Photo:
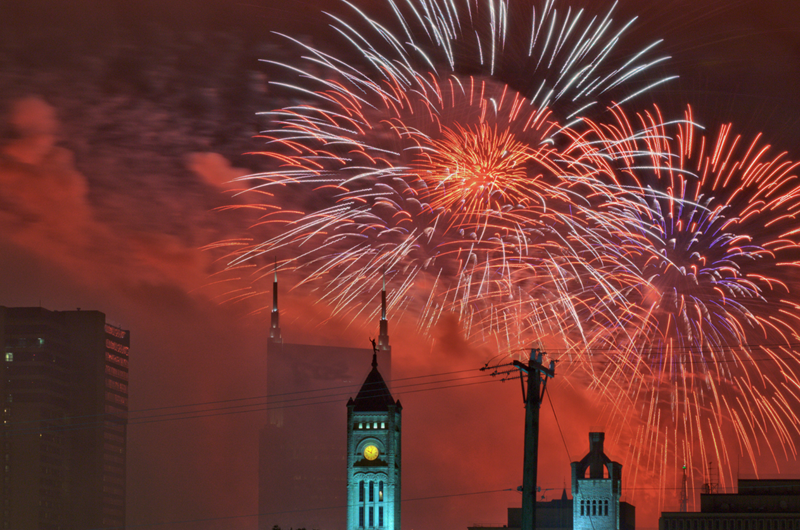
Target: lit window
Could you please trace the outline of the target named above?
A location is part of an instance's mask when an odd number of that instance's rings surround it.
[[[5,358],[6,362],[12,362],[13,360],[13,352],[6,352],[5,354]]]
[[[366,429],[370,429],[370,424],[368,423],[366,423]]]
[[[363,423],[359,423],[358,426],[359,429],[363,429],[364,427],[363,428]]]
[[[378,498],[379,502],[382,502],[383,500],[383,493],[384,485],[383,481],[380,481],[379,483]]]
[[[386,428],[385,426],[385,422],[381,422],[381,429],[385,429]]]
[[[375,429],[379,428],[378,427],[378,423],[376,422],[374,422],[373,427]]]

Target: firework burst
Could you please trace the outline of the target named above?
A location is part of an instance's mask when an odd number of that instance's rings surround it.
[[[755,456],[762,439],[769,451],[795,457],[800,364],[793,349],[800,312],[789,277],[797,265],[800,230],[795,229],[800,197],[792,163],[784,155],[772,156],[759,137],[749,144],[723,126],[713,138],[700,131],[689,112],[681,120],[666,122],[657,109],[628,118],[620,104],[669,78],[651,78],[651,68],[666,58],[650,56],[658,42],[623,57],[617,49],[631,23],[615,25],[610,12],[595,18],[548,0],[533,9],[512,1],[385,0],[395,17],[383,25],[350,3],[353,22],[331,16],[341,44],[335,54],[292,39],[305,55],[297,64],[274,63],[287,71],[287,82],[274,82],[303,100],[265,114],[271,125],[262,135],[270,170],[243,178],[256,201],[247,205],[262,214],[251,228],[252,239],[227,242],[232,251],[224,257],[231,272],[250,271],[247,286],[234,292],[228,300],[259,297],[258,278],[276,253],[284,257],[280,267],[297,272],[298,285],[315,288],[336,313],[356,317],[377,307],[370,298],[385,274],[390,281],[389,304],[397,318],[414,314],[422,331],[428,331],[447,313],[457,315],[468,337],[493,337],[503,352],[546,335],[607,400],[617,437],[630,439],[629,459],[639,469],[664,478],[667,464],[693,463],[694,474],[712,457],[728,466],[722,479],[729,478],[732,450]],[[768,443],[766,432],[776,432],[780,443]]]
[[[421,328],[430,329],[446,311],[458,314],[468,334],[493,334],[505,346],[529,340],[524,335],[545,324],[567,339],[583,335],[581,314],[589,304],[575,305],[576,292],[610,309],[621,295],[605,280],[595,248],[609,238],[589,196],[605,200],[603,158],[570,130],[601,99],[624,87],[627,98],[647,88],[647,69],[664,58],[649,59],[654,44],[631,56],[619,57],[615,49],[631,23],[616,26],[610,12],[595,18],[548,1],[537,11],[506,0],[450,2],[414,1],[401,4],[390,1],[394,32],[348,2],[356,16],[353,24],[333,16],[334,26],[348,48],[348,60],[295,41],[306,53],[305,67],[279,64],[302,80],[302,84],[274,83],[307,96],[309,102],[265,113],[273,124],[263,135],[269,147],[261,153],[274,160],[275,170],[246,177],[253,191],[269,198],[259,228],[281,226],[253,245],[237,241],[229,266],[259,265],[266,254],[292,254],[281,266],[301,270],[304,284],[317,285],[336,311],[356,315],[365,308],[364,291],[372,291],[384,272],[395,278],[389,304],[397,310],[413,308]],[[244,289],[235,298],[255,296],[259,291]],[[517,322],[515,336],[510,337],[508,322]]]
[[[624,296],[634,310],[614,321],[598,322],[593,351],[606,359],[605,368],[593,374],[596,387],[608,393],[618,408],[624,402],[645,420],[631,446],[631,460],[641,462],[649,461],[662,475],[669,455],[675,470],[683,463],[695,463],[692,472],[702,475],[707,461],[719,462],[722,482],[732,481],[731,458],[737,454],[748,455],[755,464],[755,455],[766,449],[775,458],[796,458],[800,424],[794,411],[800,404],[800,358],[795,351],[800,313],[792,278],[799,264],[800,237],[796,219],[800,206],[797,166],[784,154],[772,155],[759,136],[749,143],[733,133],[730,125],[721,126],[716,136],[706,135],[693,124],[690,108],[683,121],[665,125],[657,110],[630,119],[617,109],[615,122],[591,124],[599,144],[617,166],[619,190],[627,199],[611,206],[619,209],[615,219],[627,218],[624,240],[618,242],[628,264],[619,271],[625,279]]]

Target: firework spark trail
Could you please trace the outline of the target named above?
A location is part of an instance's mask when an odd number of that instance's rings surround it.
[[[263,201],[263,216],[251,229],[268,234],[252,244],[233,240],[228,261],[234,272],[254,263],[255,278],[271,267],[271,255],[283,254],[282,268],[296,270],[338,312],[355,318],[374,307],[364,300],[386,273],[392,281],[390,307],[419,315],[419,328],[428,333],[445,313],[457,314],[468,337],[491,337],[505,350],[540,336],[551,336],[608,400],[612,415],[644,419],[629,454],[663,477],[669,460],[728,462],[735,439],[738,451],[759,452],[765,431],[778,431],[785,453],[796,454],[792,436],[800,427],[791,412],[798,402],[798,359],[791,350],[798,313],[785,272],[794,268],[799,234],[795,221],[800,195],[792,177],[796,166],[781,156],[771,157],[759,138],[748,144],[724,127],[714,139],[700,133],[688,112],[685,119],[667,123],[656,109],[630,119],[610,97],[623,101],[671,78],[649,79],[648,70],[665,58],[650,58],[655,43],[621,60],[615,52],[631,23],[615,26],[611,11],[587,21],[585,12],[565,9],[552,0],[526,14],[512,1],[387,0],[396,19],[382,25],[348,2],[356,16],[351,23],[333,16],[333,26],[344,44],[336,56],[293,39],[306,56],[299,65],[279,64],[296,82],[273,82],[307,101],[265,113],[272,125],[262,134],[273,170],[243,178]],[[763,375],[760,355],[780,371],[780,384]],[[257,296],[256,288],[235,292],[234,300]]]
[[[657,109],[630,118],[616,108],[614,122],[586,122],[595,133],[582,137],[600,148],[617,167],[617,182],[627,199],[610,205],[620,209],[614,219],[628,219],[626,240],[619,243],[628,264],[621,290],[634,308],[615,322],[597,322],[593,346],[609,363],[596,377],[594,384],[616,403],[625,402],[631,411],[647,402],[665,414],[644,416],[647,428],[632,444],[643,444],[652,455],[663,448],[647,445],[647,434],[678,429],[685,446],[672,448],[675,469],[687,462],[693,474],[705,472],[704,464],[712,460],[720,464],[720,481],[731,483],[731,451],[753,455],[765,449],[777,464],[779,458],[796,458],[800,422],[794,412],[800,405],[797,389],[800,378],[800,356],[793,349],[800,339],[796,332],[800,319],[792,278],[799,264],[800,234],[796,221],[800,205],[800,183],[795,173],[800,163],[789,161],[785,153],[771,155],[759,136],[750,142],[732,133],[731,125],[720,126],[717,136],[706,135],[693,124],[690,107],[684,120],[666,124]],[[628,388],[625,382],[637,379],[649,381],[648,385]],[[627,319],[625,326],[614,325]]]
[[[585,12],[561,9],[549,0],[541,10],[522,15],[519,4],[505,0],[451,2],[390,0],[398,35],[347,1],[356,16],[352,23],[331,15],[334,28],[359,59],[357,64],[289,38],[306,52],[304,64],[279,64],[303,83],[274,83],[306,96],[309,102],[265,113],[273,127],[263,133],[269,157],[281,168],[243,179],[274,204],[288,203],[287,190],[307,201],[294,211],[269,210],[255,228],[281,226],[281,232],[249,247],[237,242],[229,264],[233,268],[288,247],[294,256],[282,266],[303,269],[305,283],[322,285],[323,297],[339,312],[360,313],[364,290],[374,286],[384,271],[410,279],[391,299],[432,320],[420,320],[420,329],[430,329],[444,312],[455,312],[473,334],[505,334],[503,321],[523,321],[515,337],[499,343],[525,341],[522,335],[547,323],[563,336],[582,335],[581,318],[589,303],[572,304],[576,288],[608,311],[623,302],[594,264],[608,265],[593,246],[609,242],[603,226],[621,224],[604,221],[585,197],[607,197],[597,177],[604,162],[584,141],[568,139],[569,126],[556,122],[555,115],[578,123],[581,113],[623,84],[629,93],[640,90],[648,68],[664,58],[649,58],[654,43],[631,57],[617,58],[616,48],[631,23],[615,25],[611,10],[584,23]],[[486,76],[460,75],[462,68],[475,69],[477,58]],[[523,87],[522,93],[507,86],[504,77]]]
[[[456,309],[463,317],[478,300],[485,307],[523,291],[521,281],[539,284],[537,289],[552,299],[538,304],[537,321],[553,318],[563,321],[563,330],[575,326],[566,320],[578,321],[574,309],[566,319],[560,306],[571,299],[574,277],[585,276],[591,284],[602,283],[602,275],[587,266],[585,246],[596,242],[599,236],[581,222],[580,214],[590,203],[580,204],[582,196],[603,194],[591,188],[593,166],[585,162],[586,153],[573,144],[559,150],[542,141],[558,125],[548,121],[543,112],[521,113],[517,99],[499,97],[499,105],[486,112],[492,90],[508,91],[484,80],[480,84],[481,97],[472,94],[472,102],[450,111],[445,97],[465,97],[465,93],[448,94],[447,87],[437,87],[440,120],[455,112],[460,118],[474,118],[475,128],[446,128],[430,113],[417,113],[414,124],[392,117],[383,122],[387,133],[406,145],[393,164],[364,152],[359,141],[345,157],[338,157],[339,168],[316,167],[325,155],[321,148],[308,158],[309,148],[298,149],[304,156],[290,162],[291,172],[278,171],[258,175],[260,190],[291,184],[311,185],[328,206],[305,214],[297,213],[276,221],[276,212],[269,212],[269,221],[282,223],[285,227],[277,236],[254,246],[237,250],[234,266],[285,246],[296,247],[298,254],[291,264],[308,270],[305,282],[324,281],[329,288],[324,297],[341,311],[352,307],[354,298],[386,271],[416,277],[422,270],[433,270],[438,277],[459,278],[442,287],[440,298],[426,300]],[[303,120],[292,124],[290,141],[275,134],[270,140],[293,147],[298,130],[309,127],[308,135],[317,134],[320,123]],[[442,135],[439,140],[422,133],[420,128],[433,124]],[[345,112],[324,116],[337,129],[336,119]],[[415,282],[405,282],[403,296],[416,287]],[[478,323],[492,325],[492,310]],[[435,313],[427,306],[421,309],[421,314]],[[319,141],[319,147],[328,150],[329,142]],[[425,109],[431,100],[424,98],[420,105]],[[284,155],[265,153],[284,161]],[[405,105],[416,103],[409,97]]]

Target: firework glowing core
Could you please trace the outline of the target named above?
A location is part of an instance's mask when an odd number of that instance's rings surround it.
[[[445,128],[440,139],[430,140],[430,148],[421,153],[419,166],[420,176],[432,185],[431,206],[450,210],[463,208],[470,212],[478,212],[492,207],[497,208],[506,205],[521,205],[530,200],[529,186],[539,177],[528,173],[529,164],[537,160],[537,152],[529,146],[521,142],[508,130],[500,130],[487,124],[481,124],[473,128]]]

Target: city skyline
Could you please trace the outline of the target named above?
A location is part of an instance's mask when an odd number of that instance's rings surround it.
[[[230,203],[216,185],[258,167],[258,160],[244,161],[243,153],[261,146],[252,138],[253,122],[235,126],[223,107],[207,114],[209,123],[224,123],[224,140],[187,117],[202,110],[228,78],[246,79],[259,69],[257,48],[223,42],[216,49],[242,54],[243,69],[220,72],[221,81],[210,78],[201,66],[223,64],[207,41],[184,37],[189,28],[165,16],[177,37],[165,38],[164,50],[178,50],[163,63],[152,56],[154,49],[118,51],[113,72],[91,106],[77,95],[84,87],[52,66],[83,46],[68,40],[61,49],[35,33],[12,40],[29,29],[4,16],[4,46],[18,54],[20,43],[30,43],[31,69],[6,68],[0,78],[3,108],[0,219],[0,270],[6,279],[0,289],[0,305],[41,306],[56,310],[92,307],[104,311],[111,321],[133,331],[136,355],[131,360],[131,410],[146,411],[147,422],[131,425],[129,435],[129,525],[206,519],[174,528],[253,528],[257,480],[254,472],[260,412],[215,415],[191,419],[157,418],[151,409],[262,396],[269,312],[251,315],[245,304],[218,304],[220,292],[205,288],[214,269],[209,254],[196,250],[238,230],[232,217],[211,209]],[[800,143],[794,135],[800,109],[797,99],[800,40],[797,31],[800,13],[777,2],[711,2],[695,8],[675,1],[642,8],[635,31],[660,37],[681,78],[658,93],[673,105],[694,104],[698,120],[714,128],[730,119],[746,138],[763,131],[766,142],[800,160]],[[442,527],[452,530],[480,521],[499,521],[520,496],[513,491],[467,495],[478,492],[513,489],[521,483],[523,409],[517,382],[486,384],[399,395],[405,408],[404,431],[403,520],[411,528]],[[465,342],[450,319],[440,323],[431,341],[415,338],[413,317],[391,313],[395,379],[478,368],[498,353],[486,346]],[[356,321],[335,317],[309,293],[298,290],[282,294],[284,337],[290,341],[365,347],[376,333],[373,314]],[[561,376],[548,386],[571,458],[585,450],[585,440],[596,414],[591,395]],[[547,402],[543,404],[542,459],[539,484],[547,495],[559,496],[570,462]],[[309,17],[274,1],[254,9],[239,3],[227,13],[226,29],[246,19],[249,28],[281,18],[296,26]],[[148,92],[161,74],[169,85],[199,87],[188,101],[168,99],[160,106]],[[88,87],[106,60],[88,57],[74,68]],[[655,519],[639,510],[654,499],[644,488],[633,501],[641,528],[655,528]],[[271,108],[265,95],[247,91],[243,114]],[[189,62],[199,73],[181,85],[167,70]],[[757,457],[768,475],[776,468],[769,453]],[[248,29],[248,39],[277,42],[265,32]],[[94,13],[92,1],[76,6],[72,16]],[[627,1],[620,6],[624,17],[635,15],[638,7]],[[608,443],[608,452],[623,462],[625,449]],[[746,458],[733,458],[743,475],[752,472]],[[28,95],[13,120],[5,110]],[[208,1],[193,16],[222,9]],[[128,71],[143,65],[149,74],[137,78]],[[800,474],[796,460],[785,466],[785,472]],[[189,7],[177,1],[170,10],[179,13]],[[145,8],[130,20],[141,26]],[[109,34],[126,27],[121,19]],[[101,43],[114,40],[110,35],[99,35]],[[151,75],[148,64],[163,69]],[[188,407],[165,412],[198,410]]]

